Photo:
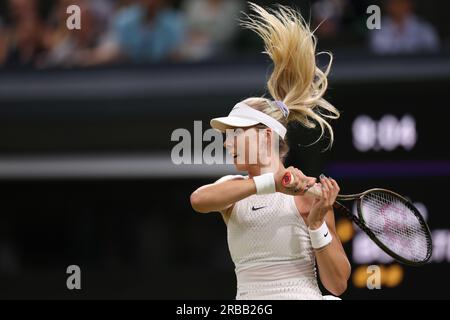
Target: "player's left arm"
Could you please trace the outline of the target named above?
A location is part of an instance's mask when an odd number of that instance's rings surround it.
[[[332,238],[332,242],[320,250],[315,250],[315,255],[318,267],[320,279],[326,289],[335,295],[340,295],[346,291],[347,283],[351,273],[351,266],[336,231],[334,212],[332,206],[339,191],[339,187],[335,180],[323,177],[321,179],[323,198],[315,202],[309,216],[309,226],[312,230],[318,227],[325,221]]]
[[[347,288],[347,284],[351,271],[351,267],[341,242],[336,232],[334,213],[332,209],[326,216],[325,220],[332,238],[332,242],[328,246],[321,250],[316,251],[315,254],[319,272],[320,279],[325,288],[333,294],[336,295],[341,295]]]

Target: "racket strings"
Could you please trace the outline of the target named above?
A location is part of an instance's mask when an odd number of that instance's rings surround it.
[[[361,200],[361,211],[364,222],[385,246],[398,255],[410,261],[419,262],[427,260],[429,256],[429,233],[416,215],[414,211],[409,204],[402,199],[390,193],[377,191],[366,194]]]

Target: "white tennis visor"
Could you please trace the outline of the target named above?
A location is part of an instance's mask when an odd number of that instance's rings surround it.
[[[210,122],[211,127],[224,133],[226,129],[245,128],[257,125],[258,124],[263,124],[270,128],[280,136],[284,139],[286,134],[287,130],[281,123],[270,116],[266,114],[248,106],[247,104],[241,102],[236,104],[230,113],[227,117],[214,118]]]

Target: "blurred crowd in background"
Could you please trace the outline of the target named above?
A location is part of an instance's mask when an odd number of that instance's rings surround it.
[[[99,65],[148,63],[164,61],[186,62],[218,59],[246,51],[261,52],[260,44],[250,33],[240,30],[237,20],[247,8],[245,0],[90,0],[0,0],[0,66],[41,68],[95,66]],[[354,0],[312,0],[295,2],[276,1],[283,4],[293,4],[300,9],[305,17],[316,30],[320,45],[329,50],[341,46],[351,47],[355,46],[364,47],[376,55],[438,52],[442,46],[442,36],[439,29],[430,18],[422,16],[413,0],[386,0],[376,1]],[[366,9],[371,3],[377,3],[382,7],[381,29],[369,32],[366,23],[368,16]],[[81,30],[68,30],[66,23],[68,16],[67,7],[75,4],[81,8]],[[271,5],[273,1],[254,1],[263,5]]]

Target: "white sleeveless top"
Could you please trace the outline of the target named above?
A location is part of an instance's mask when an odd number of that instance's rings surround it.
[[[236,299],[323,299],[317,284],[314,253],[311,244],[307,227],[296,206],[293,196],[279,193],[265,195],[253,195],[235,203],[227,223],[227,234],[229,250],[235,266],[238,290]],[[223,180],[242,178],[249,178],[240,176],[226,176]]]

